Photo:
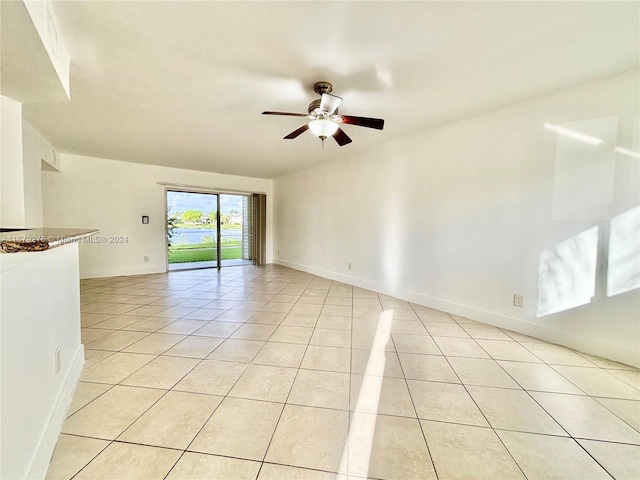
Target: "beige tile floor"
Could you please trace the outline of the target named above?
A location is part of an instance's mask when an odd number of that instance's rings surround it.
[[[347,479],[351,478],[398,479],[640,479],[640,372],[636,369],[477,322],[283,267],[269,266],[174,272],[163,274],[82,281],[82,338],[86,348],[86,363],[46,478],[54,479]]]

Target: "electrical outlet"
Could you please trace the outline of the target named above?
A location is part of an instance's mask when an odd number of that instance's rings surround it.
[[[523,307],[524,305],[524,299],[523,295],[518,294],[514,294],[513,299],[513,305],[517,307]]]
[[[144,256],[143,259],[143,260],[146,264],[149,260],[149,257],[148,256]]]
[[[57,347],[54,353],[54,364],[55,374],[57,375],[59,372],[61,368],[61,362],[60,347]]]
[[[279,248],[277,251],[277,255],[281,254],[280,253]]]
[[[348,270],[351,270],[352,269],[352,265],[353,264],[349,263],[347,265]]]

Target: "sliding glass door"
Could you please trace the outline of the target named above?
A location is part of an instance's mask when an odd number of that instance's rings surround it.
[[[198,268],[218,268],[225,266],[252,264],[252,197],[247,195],[192,192],[187,191],[167,190],[166,194],[167,210],[168,271]]]

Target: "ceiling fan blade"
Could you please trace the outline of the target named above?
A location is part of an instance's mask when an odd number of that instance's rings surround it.
[[[334,134],[333,135],[333,136],[337,143],[341,146],[343,146],[352,142],[352,140],[342,129],[338,128]]]
[[[382,119],[363,117],[340,115],[342,119],[342,123],[371,128],[382,130],[384,126],[384,120]]]
[[[309,128],[308,124],[306,124],[301,127],[283,138],[286,139],[293,139],[295,138],[309,129]]]
[[[292,113],[284,112],[265,111],[261,113],[264,115],[278,115],[289,116],[306,117],[309,115],[307,114]]]
[[[319,106],[320,111],[326,112],[330,115],[334,113],[341,103],[343,99],[340,97],[326,93],[323,93],[321,99],[320,108]]]

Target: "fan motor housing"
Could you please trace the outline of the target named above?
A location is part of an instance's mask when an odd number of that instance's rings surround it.
[[[312,113],[315,109],[319,108],[321,103],[321,99],[316,99],[311,102],[308,107],[308,113]]]
[[[312,114],[317,108],[318,110],[321,104],[321,99],[316,99],[311,102],[308,107],[308,114]],[[338,109],[337,108],[334,112],[334,116],[338,114]]]

